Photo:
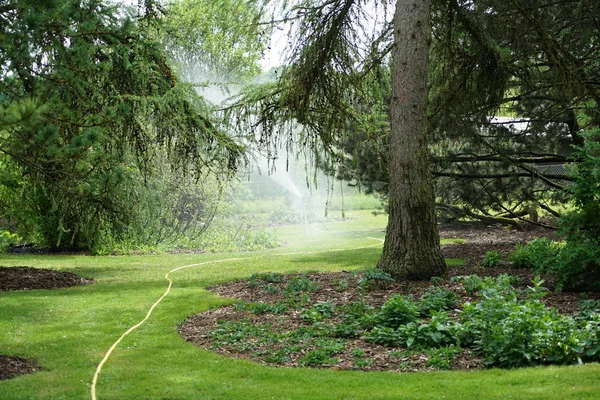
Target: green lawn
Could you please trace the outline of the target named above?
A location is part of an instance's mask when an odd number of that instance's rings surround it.
[[[169,295],[157,306],[147,322],[123,339],[104,366],[96,387],[98,399],[385,399],[439,398],[458,399],[532,399],[597,398],[600,391],[600,365],[486,371],[482,372],[445,372],[409,374],[278,368],[256,365],[244,360],[231,360],[199,349],[181,340],[175,328],[189,315],[230,302],[205,290],[206,285],[248,276],[255,272],[323,271],[372,267],[378,259],[385,222],[384,216],[375,217],[366,212],[350,213],[352,220],[308,227],[301,226],[277,228],[280,238],[288,243],[288,247],[257,253],[126,256],[122,257],[50,256],[0,256],[0,265],[9,266],[23,265],[69,271],[96,279],[96,284],[63,290],[43,291],[0,292],[0,353],[37,359],[43,370],[35,374],[0,382],[0,399],[90,399],[90,386],[97,367],[107,351],[124,332],[144,318],[150,308],[165,292],[168,285],[165,274],[174,268],[199,263],[210,263],[178,270],[169,275],[174,283]]]

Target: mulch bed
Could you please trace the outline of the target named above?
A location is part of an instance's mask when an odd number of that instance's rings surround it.
[[[28,267],[0,267],[0,291],[30,290],[39,289],[56,289],[88,284],[93,283],[92,279],[84,278],[72,273],[52,270],[48,269],[43,269]]]
[[[41,269],[29,267],[0,267],[0,291],[10,291],[44,289],[54,289],[65,288],[93,283],[92,279],[84,278],[69,272],[64,272],[47,269]],[[32,373],[39,369],[34,361],[6,355],[0,355],[0,380],[5,379],[9,379],[18,376]]]
[[[493,250],[509,253],[517,243],[523,244],[537,237],[555,238],[555,231],[543,229],[524,231],[509,230],[502,228],[457,225],[443,227],[440,232],[441,238],[465,238],[468,242],[442,246],[445,258],[461,258],[467,260],[464,266],[450,268],[448,275],[440,284],[444,288],[453,290],[457,293],[459,305],[476,299],[467,295],[460,283],[450,281],[452,277],[476,274],[480,276],[496,276],[507,274],[521,278],[517,287],[525,288],[535,276],[531,271],[524,269],[515,269],[506,265],[490,268],[481,268],[486,251]],[[204,312],[191,317],[178,328],[185,341],[226,356],[250,359],[260,363],[269,364],[257,354],[269,349],[254,349],[240,352],[229,346],[213,347],[209,333],[219,326],[221,321],[236,321],[247,320],[254,324],[271,323],[275,332],[290,332],[310,325],[301,319],[298,310],[290,310],[283,314],[267,314],[255,315],[237,310],[230,306]],[[358,276],[351,272],[344,271],[333,273],[310,273],[305,275],[318,284],[318,291],[308,293],[311,302],[325,301],[333,303],[336,307],[354,301],[361,301],[373,307],[381,306],[392,294],[411,295],[418,300],[430,286],[430,282],[409,281],[392,283],[384,288],[361,293],[356,289]],[[343,353],[334,355],[338,362],[328,368],[339,369],[356,369],[351,352],[354,347],[364,349],[366,358],[372,360],[372,364],[359,368],[364,370],[421,371],[432,369],[425,354],[412,353],[377,345],[358,339],[351,339],[346,342],[346,349]],[[277,293],[270,293],[261,286],[251,287],[247,280],[226,283],[208,289],[222,296],[254,303],[285,303],[285,297],[281,290]],[[579,303],[582,298],[580,293],[551,291],[543,300],[547,306],[552,306],[565,315],[577,312]],[[454,358],[451,369],[468,370],[485,368],[482,360],[467,348]],[[296,367],[302,354],[290,354],[288,359],[275,365]],[[546,287],[552,290],[556,282],[554,276],[543,276]],[[600,300],[600,293],[586,293],[587,298]],[[285,287],[293,275],[287,275],[278,286]]]
[[[13,378],[22,375],[30,374],[34,372],[39,369],[35,362],[21,358],[17,357],[13,357],[4,355],[0,355],[0,380],[3,380]]]

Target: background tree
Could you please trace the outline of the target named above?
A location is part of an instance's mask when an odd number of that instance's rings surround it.
[[[394,18],[394,41],[393,60],[391,68],[392,97],[390,106],[389,169],[390,184],[388,201],[389,217],[382,257],[378,264],[379,268],[395,276],[406,278],[427,279],[444,274],[447,268],[441,252],[427,144],[427,83],[430,31],[429,22],[430,9],[428,0],[420,2],[397,0]]]
[[[582,144],[581,132],[598,126],[597,90],[598,64],[598,37],[594,15],[598,15],[598,3],[589,1],[531,2],[526,3],[485,1],[470,6],[465,2],[433,2],[431,20],[434,27],[430,57],[430,92],[429,96],[430,146],[439,212],[446,218],[477,218],[484,221],[516,224],[519,219],[536,223],[534,210],[539,208],[558,216],[559,205],[568,199],[566,188],[572,178],[565,173],[564,163],[568,158],[571,144]],[[351,139],[338,142],[337,148],[346,154],[336,172],[346,180],[353,180],[368,190],[385,193],[389,179],[387,173],[386,146],[389,129],[382,125],[377,140],[365,140],[369,135],[357,129]],[[386,79],[372,82],[381,86],[384,98],[390,98],[390,89]],[[493,115],[502,115],[505,119],[493,119]],[[368,163],[374,156],[378,163]]]
[[[389,195],[394,198],[394,212],[390,217],[384,255],[379,265],[385,270],[399,277],[427,278],[444,273],[446,266],[441,255],[426,154],[426,122],[419,113],[426,108],[426,94],[428,18],[428,3],[424,3],[424,10],[399,0],[396,5],[411,27],[400,24],[397,28],[410,35],[420,33],[411,41],[405,41],[387,23],[388,4],[376,2],[369,8],[353,0],[323,2],[304,1],[293,7],[285,17],[297,26],[289,63],[282,71],[278,83],[248,89],[234,109],[231,119],[245,128],[253,127],[259,145],[267,148],[271,156],[276,157],[279,151],[292,143],[299,143],[312,150],[313,161],[317,163],[325,162],[333,168],[340,162],[342,156],[335,151],[346,139],[351,131],[372,131],[375,112],[363,112],[368,109],[385,110],[384,101],[379,85],[373,83],[385,78],[385,64],[391,49],[396,43],[399,53],[390,78],[398,96],[405,96],[398,105],[404,106],[406,100],[419,109],[409,120],[408,114],[392,114],[395,132],[393,143],[395,159],[389,178],[399,184]],[[402,64],[409,55],[416,64],[407,69]],[[407,212],[413,212],[419,223],[407,218]],[[394,41],[389,40],[390,32],[394,32]],[[403,77],[404,72],[410,72],[410,77]]]
[[[139,21],[125,18],[119,9],[95,0],[50,2],[15,0],[3,2],[0,7],[0,57],[1,143],[3,176],[11,178],[3,181],[3,216],[8,229],[18,225],[23,235],[36,236],[40,244],[52,247],[73,246],[90,248],[107,234],[118,236],[126,232],[138,212],[140,195],[138,182],[149,178],[155,170],[154,156],[161,153],[174,170],[200,176],[208,170],[223,172],[234,169],[243,149],[209,120],[210,110],[191,88],[180,84],[169,66],[159,43],[149,37],[146,31],[153,20],[152,12],[145,12]]]
[[[261,71],[258,64],[266,43],[265,38],[269,32],[260,23],[265,15],[264,1],[250,0],[241,1],[223,0],[219,1],[197,0],[179,0],[168,3],[158,36],[165,46],[166,54],[174,63],[181,78],[187,82],[201,84],[207,81],[240,85],[243,80],[256,76]]]

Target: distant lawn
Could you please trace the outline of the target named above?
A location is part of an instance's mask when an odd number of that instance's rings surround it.
[[[96,284],[62,290],[42,291],[0,292],[0,353],[38,360],[42,370],[34,374],[0,382],[0,399],[90,399],[90,385],[98,363],[117,338],[142,319],[167,288],[165,273],[180,266],[228,259],[232,260],[183,269],[170,275],[174,282],[170,293],[157,307],[147,322],[124,339],[105,364],[97,386],[98,399],[480,399],[596,399],[600,390],[600,365],[463,372],[444,372],[409,374],[280,368],[262,366],[243,360],[228,359],[197,348],[181,339],[175,328],[191,314],[232,302],[204,290],[208,285],[246,277],[256,272],[271,271],[283,272],[353,270],[373,267],[378,260],[385,221],[383,216],[376,217],[365,211],[349,213],[355,219],[313,226],[307,235],[305,226],[279,227],[278,233],[288,246],[265,252],[225,254],[193,254],[104,257],[70,256],[0,256],[0,265],[11,266],[22,265],[68,271],[96,280]]]

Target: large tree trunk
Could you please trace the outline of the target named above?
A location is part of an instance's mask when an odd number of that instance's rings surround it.
[[[430,33],[429,28],[430,0],[397,0],[395,16],[394,34],[396,45],[393,56],[392,73],[392,101],[390,115],[391,125],[389,167],[390,176],[389,193],[389,220],[382,257],[378,264],[379,268],[398,278],[425,279],[446,274],[446,266],[441,251],[435,209],[435,201],[428,159],[426,106],[427,102],[427,76]]]

